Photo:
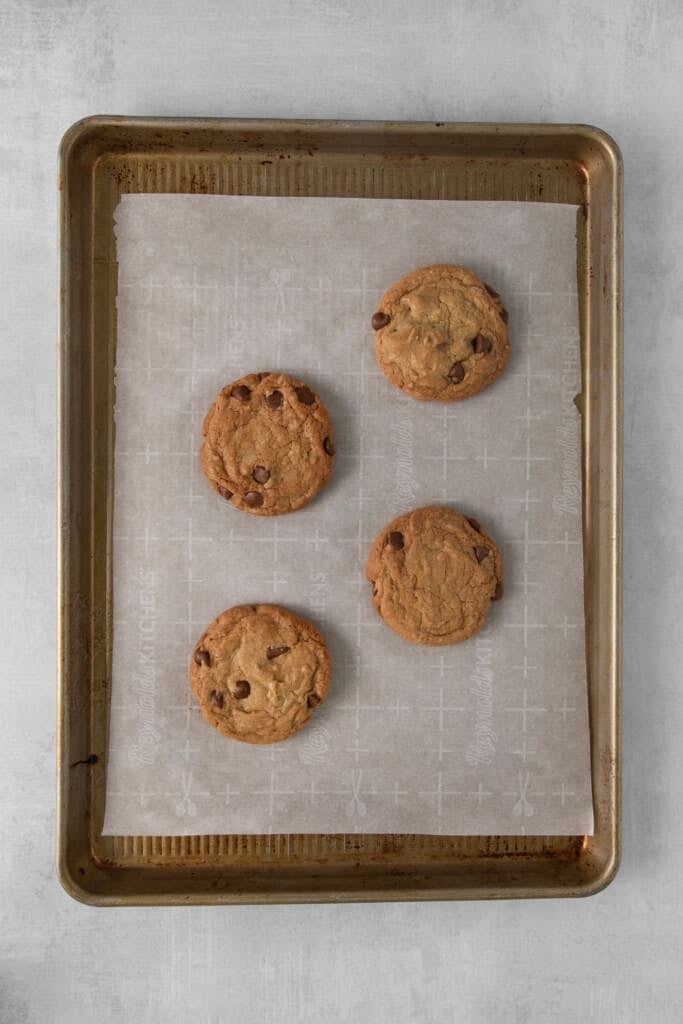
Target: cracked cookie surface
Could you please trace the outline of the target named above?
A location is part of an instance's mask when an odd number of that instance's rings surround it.
[[[428,506],[400,516],[387,525],[374,542],[367,561],[366,576],[373,586],[373,604],[383,620],[402,637],[414,643],[433,646],[459,643],[474,635],[485,623],[491,602],[503,596],[503,565],[497,546],[479,522],[445,506]]]
[[[329,689],[331,666],[330,656],[324,639],[313,625],[285,608],[274,605],[240,605],[223,612],[207,628],[195,647],[190,664],[191,685],[206,721],[228,737],[252,744],[266,744],[281,741],[296,733],[308,723],[314,711],[325,699]]]
[[[385,292],[371,321],[374,330],[377,361],[385,376],[397,387],[417,399],[449,402],[471,397],[484,389],[498,377],[508,362],[510,350],[506,311],[498,294],[466,268],[452,265],[435,265],[416,270],[403,277]]]
[[[318,395],[302,381],[279,373],[249,374],[223,388],[206,415],[203,426],[203,442],[200,455],[202,469],[214,490],[236,507],[252,514],[268,516],[292,512],[308,504],[331,476],[334,457],[333,433],[329,415]]]

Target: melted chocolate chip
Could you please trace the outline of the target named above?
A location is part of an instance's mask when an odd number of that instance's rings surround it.
[[[210,666],[211,660],[209,652],[204,647],[197,647],[194,653],[194,660],[197,665],[202,665]]]
[[[278,409],[282,407],[284,399],[281,391],[276,389],[266,396],[266,403],[270,409]]]
[[[491,351],[492,347],[492,343],[491,339],[479,333],[474,340],[473,338],[472,345],[473,351],[478,354],[485,354]]]
[[[244,679],[235,681],[233,693],[236,699],[244,699],[249,696],[251,689],[250,683]]]
[[[277,658],[280,656],[289,652],[291,648],[288,646],[269,646],[266,651],[266,655],[268,660],[272,660]]]
[[[486,284],[484,284],[485,289],[492,298],[496,299],[500,297],[498,293],[496,291]]]
[[[388,536],[388,542],[391,548],[396,551],[404,549],[404,537],[402,533],[398,531],[391,531]]]
[[[255,467],[252,473],[252,477],[257,483],[264,484],[270,479],[270,471],[261,465]]]
[[[308,707],[312,709],[318,706],[321,702],[321,698],[315,693],[309,694],[307,699]]]
[[[330,438],[326,437],[324,440],[323,445],[324,450],[328,455],[333,456],[335,453],[335,449],[333,444]]]
[[[249,401],[251,396],[251,389],[245,385],[238,385],[232,390],[232,395],[242,402],[245,403]]]
[[[505,324],[508,324],[509,320],[509,316],[508,312],[504,307],[500,312],[501,319],[503,320]]]
[[[372,316],[371,321],[372,328],[375,330],[379,330],[385,326],[390,322],[390,316],[380,310]]]
[[[269,374],[268,372],[259,372],[257,375],[259,381],[261,381],[265,379]]]
[[[497,601],[501,599],[503,595],[503,587],[501,583],[497,581],[494,593],[492,599],[493,601]]]
[[[315,401],[315,395],[311,390],[311,389],[304,385],[305,386],[299,386],[294,388],[298,401],[305,405],[312,405]]]
[[[482,546],[474,547],[474,553],[477,560],[480,563],[486,558],[490,551],[490,549],[486,547]]]
[[[473,518],[467,517],[467,520],[471,527],[478,532],[481,532],[481,525],[477,520]]]
[[[452,366],[447,376],[451,383],[461,383],[465,376],[465,368],[461,362],[455,362]]]
[[[218,708],[224,708],[224,695],[218,691],[212,690],[209,697],[209,700],[212,705]]]
[[[251,508],[258,508],[262,506],[264,501],[263,496],[261,493],[254,491],[248,491],[244,497],[244,501],[247,506]]]
[[[232,498],[233,492],[222,486],[219,486],[218,489],[219,494],[225,499],[228,500]]]

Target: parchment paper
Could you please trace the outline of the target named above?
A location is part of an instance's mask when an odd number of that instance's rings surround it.
[[[113,682],[105,834],[396,832],[460,834],[587,834],[592,826],[582,588],[580,420],[573,401],[580,384],[574,207],[545,204],[148,195],[126,195],[115,214],[119,267],[116,417]],[[263,748],[228,741],[204,723],[189,691],[188,664],[194,642],[211,619],[227,607],[242,602],[279,602],[311,618],[327,637],[334,662],[331,695],[307,729],[285,743]],[[241,513],[212,493],[197,461],[204,413],[223,385],[247,372],[273,368],[299,375],[320,393],[334,420],[337,457],[334,479],[310,506],[289,516],[266,519]],[[408,270],[438,261],[468,264],[501,293],[509,310],[513,357],[502,378],[482,395],[451,405],[413,401],[388,384],[376,365],[370,318],[385,287]],[[383,525],[403,510],[443,501],[481,519],[502,547],[507,589],[479,636],[461,645],[442,648],[415,647],[396,636],[376,615],[363,574],[369,545]]]

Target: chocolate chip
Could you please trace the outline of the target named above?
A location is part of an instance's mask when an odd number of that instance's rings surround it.
[[[250,491],[245,494],[244,499],[246,505],[251,508],[257,508],[262,506],[264,501],[263,496],[260,492]]]
[[[500,297],[498,293],[496,291],[486,284],[484,284],[485,289],[492,298],[496,299]]]
[[[281,390],[275,390],[266,396],[266,402],[270,409],[278,409],[282,407],[284,399]]]
[[[461,362],[455,362],[452,366],[447,376],[452,383],[459,383],[465,378],[465,368]]]
[[[220,486],[218,488],[219,493],[224,499],[228,500],[232,498],[233,492],[224,487]]]
[[[372,328],[375,330],[379,330],[385,326],[390,322],[390,316],[380,310],[372,316],[371,321]]]
[[[503,320],[505,324],[508,324],[509,320],[509,316],[508,312],[504,307],[500,312],[501,319]]]
[[[404,549],[404,537],[402,533],[397,531],[391,531],[388,536],[388,542],[391,548],[396,551]]]
[[[241,402],[245,403],[250,400],[251,394],[251,390],[248,386],[244,385],[237,385],[234,389],[233,387],[232,395],[239,399]]]
[[[333,456],[335,453],[335,449],[333,444],[330,438],[326,437],[324,440],[323,445],[324,450],[328,455]]]
[[[267,372],[259,372],[257,375],[259,381],[261,381],[265,379],[270,374]]]
[[[236,681],[233,692],[236,699],[243,699],[249,696],[251,689],[250,683],[246,679],[241,679]]]
[[[202,665],[210,666],[211,660],[209,652],[204,647],[197,647],[194,653],[194,660],[197,665]]]
[[[295,387],[295,392],[299,401],[305,405],[312,405],[315,401],[315,395],[311,390],[311,389],[304,385],[304,386]]]
[[[224,695],[218,691],[212,690],[209,697],[209,700],[212,705],[219,708],[224,708]]]
[[[480,564],[489,553],[490,549],[484,546],[474,547],[474,553],[477,560]]]
[[[492,343],[491,339],[479,333],[472,342],[473,351],[478,354],[485,354],[491,351],[492,347]]]
[[[372,593],[373,597],[377,595],[378,591],[377,587],[375,582],[372,582]]]
[[[255,467],[252,473],[252,476],[255,481],[261,484],[265,484],[270,478],[270,471],[264,467],[259,465]]]
[[[501,583],[497,581],[496,585],[492,600],[496,601],[500,600],[503,595],[503,587]]]
[[[269,646],[266,651],[266,655],[268,660],[272,660],[280,656],[289,652],[291,648],[287,646]]]
[[[473,518],[467,517],[467,521],[472,527],[472,528],[478,532],[481,532],[481,525],[477,520]]]
[[[309,694],[307,699],[308,707],[312,709],[318,706],[321,702],[321,698],[315,693]]]

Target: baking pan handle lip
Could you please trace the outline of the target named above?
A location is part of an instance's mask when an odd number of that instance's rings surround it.
[[[623,154],[618,144],[612,135],[600,127],[589,124],[577,124],[570,126],[574,133],[598,146],[601,151],[617,176],[621,176],[623,172]]]
[[[60,847],[57,858],[57,873],[58,879],[65,893],[75,901],[85,905],[94,906],[100,906],[105,902],[97,892],[87,886],[85,874],[82,878],[76,878],[73,865],[69,863],[68,853]]]
[[[99,116],[94,115],[82,118],[76,121],[68,127],[62,136],[58,148],[58,157],[60,166],[63,170],[67,165],[70,157],[74,149],[83,138],[92,131],[93,128],[101,127],[105,119]]]
[[[594,872],[588,872],[586,880],[577,887],[575,895],[581,898],[595,896],[604,891],[614,880],[620,868],[621,856],[620,844],[616,835],[604,856],[597,864]]]
[[[115,115],[89,115],[76,121],[68,127],[62,136],[58,148],[58,165],[63,178],[80,147],[91,141],[102,143],[101,133],[108,129],[129,123],[133,119]]]
[[[493,129],[503,135],[524,130],[532,134],[552,129],[563,135],[572,135],[583,139],[597,148],[617,179],[623,175],[623,157],[618,144],[606,130],[592,124],[540,122],[536,123],[510,122],[497,123],[479,122],[387,121],[344,119],[299,119],[292,121],[285,119],[218,117],[171,117],[104,115],[88,115],[76,121],[64,132],[59,145],[59,165],[63,176],[79,147],[90,139],[102,144],[101,133],[109,129],[135,125],[163,128],[188,122],[199,128],[233,125],[271,125],[279,122],[308,130],[336,128],[347,131],[369,128],[425,132],[435,128],[467,130],[474,134]]]

